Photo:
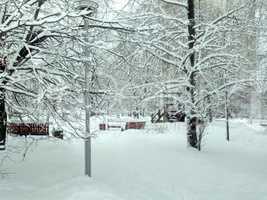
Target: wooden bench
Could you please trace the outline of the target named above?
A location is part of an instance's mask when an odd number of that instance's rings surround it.
[[[115,129],[122,129],[122,125],[114,124],[106,124],[103,123],[99,124],[99,130],[106,130],[114,128]]]
[[[126,122],[125,130],[130,129],[144,129],[145,125],[145,122]]]
[[[119,125],[108,125],[108,127],[107,125],[108,129],[113,128],[121,128],[121,126]]]
[[[99,124],[99,130],[106,130],[111,128],[115,128],[120,129],[123,131],[123,130],[131,129],[144,129],[145,125],[145,122],[141,121],[139,122],[126,122],[125,129],[124,128],[124,126],[123,125],[111,124],[105,124],[103,123]]]

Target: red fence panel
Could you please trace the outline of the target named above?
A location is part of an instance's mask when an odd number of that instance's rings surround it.
[[[46,123],[9,123],[7,126],[9,134],[10,133],[20,135],[49,135],[49,125]]]

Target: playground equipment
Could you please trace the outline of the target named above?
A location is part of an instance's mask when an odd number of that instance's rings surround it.
[[[169,122],[184,122],[185,120],[186,115],[185,114],[183,111],[176,109],[176,107],[172,104],[166,104],[163,108],[158,110],[156,113],[151,115],[151,121],[152,123]]]

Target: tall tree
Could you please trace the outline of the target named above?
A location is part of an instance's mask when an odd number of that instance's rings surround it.
[[[202,18],[206,20],[196,20],[195,11],[195,1],[187,0],[188,1],[159,0],[159,4],[155,4],[146,2],[144,9],[140,9],[142,14],[134,19],[137,24],[139,19],[144,21],[140,27],[147,27],[147,34],[136,34],[127,40],[150,54],[147,58],[152,66],[158,70],[162,69],[163,76],[156,81],[133,87],[141,89],[143,87],[150,88],[161,85],[152,96],[146,97],[145,102],[155,98],[171,99],[184,105],[188,116],[188,142],[190,146],[200,149],[201,144],[202,132],[196,133],[199,129],[195,126],[202,121],[206,121],[208,115],[211,107],[218,107],[220,100],[224,95],[224,89],[237,84],[250,82],[249,78],[244,77],[240,80],[240,69],[247,64],[247,59],[235,49],[239,41],[240,43],[240,38],[225,37],[225,31],[230,35],[237,32],[239,27],[234,26],[236,15],[245,8],[247,4],[234,6],[230,9],[226,9],[215,16],[209,15]],[[226,70],[229,78],[227,85],[220,77],[221,72]],[[139,56],[140,49],[135,50],[135,57]]]

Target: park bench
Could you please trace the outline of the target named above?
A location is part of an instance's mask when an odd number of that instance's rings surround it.
[[[125,130],[130,129],[144,129],[145,125],[145,122],[143,121],[139,121],[141,122],[126,122]]]
[[[145,125],[145,122],[143,121],[139,121],[141,122],[126,122],[125,127],[121,124],[109,123],[107,124],[103,123],[99,124],[99,129],[101,130],[105,130],[113,128],[121,129],[123,132],[123,130],[132,129],[144,129]]]
[[[119,123],[113,123],[115,122],[111,123],[110,122],[106,124],[104,123],[99,124],[99,130],[105,130],[114,129],[118,129],[122,130],[123,129],[123,125],[122,127],[121,122]]]

